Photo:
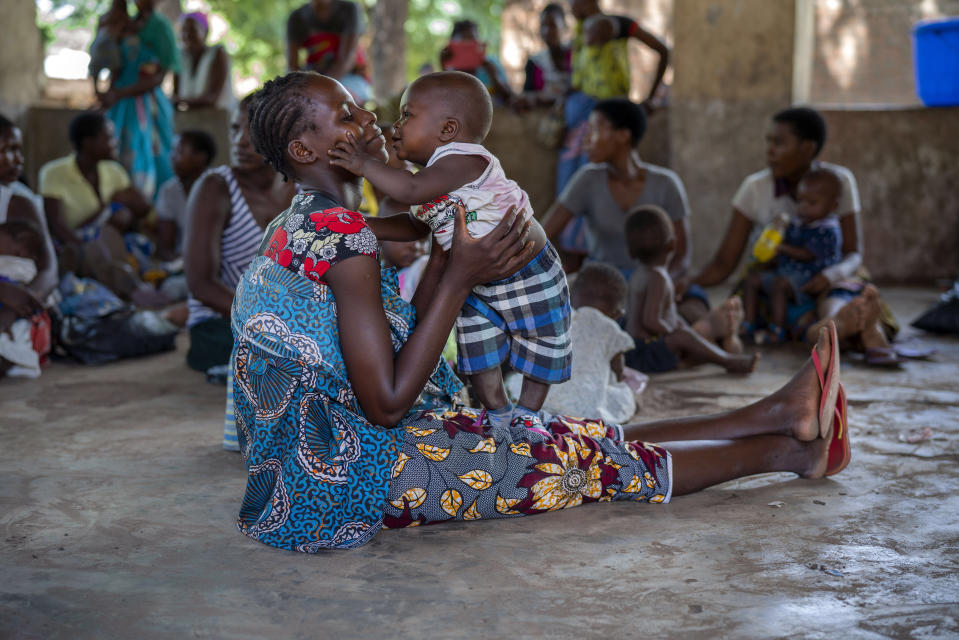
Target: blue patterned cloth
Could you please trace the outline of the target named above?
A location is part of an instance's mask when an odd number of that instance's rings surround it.
[[[429,408],[449,407],[461,384],[443,359],[439,361],[419,401],[396,430],[370,424],[355,398],[340,350],[335,300],[329,287],[278,264],[266,256],[256,257],[237,287],[232,313],[234,337],[234,408],[240,448],[247,462],[248,482],[237,525],[245,535],[275,547],[310,553],[329,548],[351,548],[367,542],[381,527],[393,466],[404,436],[403,426]],[[383,270],[381,293],[395,352],[405,343],[415,325],[414,309],[400,297],[394,270]]]

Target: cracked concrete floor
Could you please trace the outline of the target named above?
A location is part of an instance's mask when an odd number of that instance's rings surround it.
[[[483,638],[683,637],[920,638],[959,636],[959,425],[959,340],[922,337],[940,351],[931,362],[910,362],[900,370],[871,370],[844,356],[842,377],[849,392],[853,457],[849,469],[831,479],[803,482],[786,473],[754,477],[681,498],[666,506],[603,503],[520,520],[466,523],[384,532],[360,550],[308,556],[275,550],[245,538],[233,526],[245,482],[241,458],[218,448],[224,392],[184,366],[184,342],[176,353],[88,368],[55,363],[38,381],[0,380],[0,528],[0,638],[328,638],[404,637]],[[780,386],[806,355],[789,348],[766,352],[757,373],[747,379],[726,378],[710,367],[655,378],[643,398],[643,416],[685,415],[741,406]],[[884,292],[904,324],[936,299],[932,290],[894,289]],[[929,427],[933,437],[916,445],[901,441],[900,434]]]

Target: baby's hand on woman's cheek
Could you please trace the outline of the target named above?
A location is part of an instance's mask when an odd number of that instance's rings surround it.
[[[328,150],[331,166],[337,166],[346,169],[355,175],[362,176],[362,170],[365,162],[374,158],[367,152],[365,148],[358,143],[352,133],[346,133],[346,140],[339,141],[333,148]]]

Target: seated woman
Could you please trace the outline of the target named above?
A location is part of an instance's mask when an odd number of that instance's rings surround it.
[[[826,124],[821,114],[809,107],[788,108],[774,115],[767,130],[767,168],[747,177],[733,198],[733,214],[725,235],[713,259],[690,282],[703,286],[719,285],[735,270],[752,239],[782,211],[794,217],[797,212],[797,188],[803,176],[814,166],[829,169],[840,178],[840,190],[838,214],[842,235],[842,261],[822,271],[802,286],[802,292],[818,299],[815,311],[820,321],[816,323],[812,312],[792,323],[792,334],[809,342],[816,341],[820,327],[834,320],[841,339],[849,339],[852,346],[864,349],[876,364],[878,359],[897,359],[889,350],[889,340],[897,329],[894,318],[881,305],[875,287],[866,287],[866,275],[862,267],[861,205],[855,179],[849,168],[816,160],[826,141]]]
[[[150,210],[150,203],[132,183],[124,167],[116,161],[117,146],[112,122],[99,112],[86,112],[76,116],[69,125],[69,137],[75,152],[47,163],[39,170],[39,185],[50,230],[59,245],[61,269],[98,280],[119,296],[128,300],[141,282],[130,266],[122,234],[135,228],[137,221],[146,217]]]
[[[215,107],[232,112],[236,104],[231,80],[229,55],[221,44],[209,46],[206,41],[209,30],[209,24],[206,15],[200,12],[184,13],[180,21],[180,34],[183,47],[181,54],[181,70],[174,75],[173,102],[179,108],[184,110],[209,107]]]
[[[237,429],[247,462],[248,484],[237,524],[243,533],[268,545],[305,552],[359,546],[382,529],[458,520],[519,517],[596,501],[627,500],[657,503],[744,475],[788,470],[808,478],[840,471],[848,460],[848,437],[839,378],[838,352],[824,333],[811,358],[783,389],[751,406],[714,417],[683,419],[623,428],[598,421],[556,417],[544,424],[537,416],[496,428],[479,411],[453,409],[451,394],[461,386],[439,356],[462,304],[473,285],[502,277],[531,257],[532,245],[513,211],[488,235],[474,239],[466,231],[466,212],[460,207],[450,253],[435,246],[412,305],[401,300],[393,280],[382,279],[375,236],[357,212],[361,180],[329,164],[329,150],[351,138],[385,159],[384,141],[373,114],[356,106],[347,91],[333,79],[308,73],[292,73],[267,83],[250,104],[253,143],[271,165],[305,188],[268,228],[260,250],[238,287],[232,315],[236,338],[233,373]]]
[[[192,187],[187,203],[188,232],[184,255],[184,267],[190,292],[188,300],[190,345],[186,361],[191,368],[201,371],[228,364],[233,343],[230,321],[230,311],[237,283],[255,255],[265,228],[278,211],[288,206],[296,190],[294,183],[286,181],[269,166],[253,148],[250,140],[246,97],[235,111],[231,123],[231,166],[220,166],[207,171]]]
[[[11,292],[12,289],[21,289],[14,283],[6,282],[0,283],[0,305],[14,304],[13,297],[19,298],[21,302],[29,296],[38,300],[45,300],[58,284],[58,263],[43,208],[43,200],[20,181],[24,166],[23,141],[21,130],[5,117],[0,114],[0,224],[13,220],[22,220],[34,224],[44,235],[44,249],[43,254],[38,261],[36,277],[20,292]],[[3,296],[2,288],[7,287],[9,298]]]
[[[624,98],[614,98],[597,103],[590,116],[590,127],[586,143],[591,163],[578,170],[543,219],[544,228],[552,243],[557,244],[563,232],[573,220],[581,221],[589,260],[608,263],[618,268],[630,282],[631,290],[642,290],[646,275],[645,268],[629,256],[624,230],[627,212],[640,205],[653,204],[665,210],[673,222],[676,245],[669,267],[670,276],[677,282],[686,278],[691,258],[691,246],[689,240],[689,207],[684,186],[678,175],[669,169],[642,162],[637,147],[646,132],[646,115],[642,107]],[[694,287],[686,289],[678,310],[691,323],[702,320],[693,327],[708,340],[720,340],[729,334],[730,322],[736,327],[741,319],[741,305],[727,303],[707,318],[708,300],[704,289]]]

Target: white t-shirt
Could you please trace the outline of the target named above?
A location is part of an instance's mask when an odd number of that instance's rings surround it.
[[[184,236],[188,228],[187,201],[188,197],[179,178],[175,176],[165,182],[159,189],[155,207],[157,220],[173,221],[177,225],[176,245],[175,249],[177,254],[181,254],[183,250]]]
[[[778,213],[785,212],[792,218],[798,214],[798,203],[787,193],[776,196],[776,184],[771,172],[768,168],[746,177],[733,197],[732,206],[755,224],[750,240],[750,247],[766,225],[770,223]],[[816,162],[813,167],[827,169],[835,173],[839,179],[841,188],[838,208],[836,213],[839,218],[848,215],[854,215],[860,248],[862,241],[860,214],[861,208],[857,185],[852,172],[847,168],[827,162]],[[853,275],[861,263],[861,256],[859,252],[845,255],[842,262],[825,269],[822,273],[833,283]]]
[[[599,419],[619,425],[630,419],[636,412],[635,394],[624,382],[617,381],[609,363],[615,355],[634,349],[635,344],[633,338],[602,312],[592,307],[584,306],[572,310],[571,320],[572,360],[572,375],[570,380],[550,387],[544,406],[545,411],[555,414]]]
[[[499,160],[482,145],[454,142],[437,148],[426,165],[430,166],[446,155],[472,155],[484,157],[488,162],[487,168],[477,179],[454,190],[430,202],[412,207],[409,213],[416,219],[429,225],[435,237],[444,250],[449,250],[452,240],[457,202],[462,203],[467,212],[467,228],[472,237],[482,237],[491,231],[502,219],[511,205],[515,207],[520,220],[525,220],[534,215],[527,194],[516,182],[506,177]]]

